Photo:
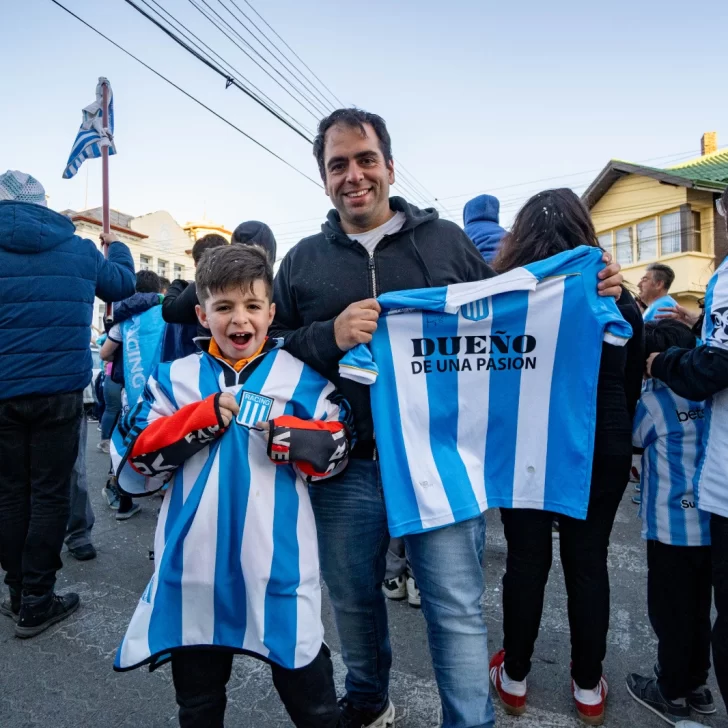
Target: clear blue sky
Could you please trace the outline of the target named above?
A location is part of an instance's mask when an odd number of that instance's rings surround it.
[[[634,161],[697,153],[702,132],[718,130],[720,145],[728,144],[728,104],[725,32],[728,28],[728,6],[652,0],[614,0],[610,3],[461,0],[375,0],[352,4],[329,0],[250,0],[339,98],[381,114],[389,122],[395,156],[460,222],[465,193],[493,192],[502,198],[506,224],[525,197],[543,187],[560,184],[583,188],[599,169],[613,156]],[[330,205],[322,190],[291,171],[46,0],[2,1],[4,73],[0,74],[0,167],[27,170],[43,182],[55,209],[84,207],[88,174],[88,207],[100,204],[100,162],[87,162],[72,182],[60,178],[85,105],[92,101],[97,76],[108,76],[115,92],[117,157],[112,158],[112,207],[136,215],[166,208],[181,223],[204,215],[229,227],[252,217],[271,223],[283,244],[315,231]],[[186,53],[121,0],[61,0],[71,9],[314,178],[318,172],[307,144]],[[291,113],[312,127],[316,122],[257,69],[186,0],[158,0]],[[509,186],[548,177],[559,179],[517,187]],[[207,0],[232,24],[218,0]]]

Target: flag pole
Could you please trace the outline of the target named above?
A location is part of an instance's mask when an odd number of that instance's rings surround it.
[[[106,145],[102,147],[102,228],[104,233],[110,233],[110,211],[109,188],[109,147]],[[109,127],[109,92],[108,83],[104,82],[102,86],[102,125],[105,130]],[[113,311],[111,303],[106,303],[106,317],[107,321],[113,320]],[[108,253],[109,245],[105,243],[103,246],[104,257],[108,258]]]

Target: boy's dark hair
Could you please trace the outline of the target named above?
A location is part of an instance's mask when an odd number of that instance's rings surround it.
[[[326,133],[331,127],[338,124],[359,130],[364,137],[365,131],[364,124],[371,124],[378,138],[380,149],[388,165],[393,159],[391,141],[384,119],[378,115],[354,107],[337,109],[319,122],[317,133],[313,143],[313,154],[316,159],[322,179],[326,182],[326,173],[324,161],[324,150]]]
[[[141,293],[161,293],[160,277],[152,271],[148,270],[141,270],[136,273],[136,284],[135,291]]]
[[[650,321],[645,323],[645,354],[647,358],[654,353],[662,353],[672,347],[687,349],[693,349],[696,345],[696,339],[690,328],[676,320],[665,319],[658,321]]]
[[[198,239],[194,244],[192,248],[192,255],[195,265],[198,265],[203,253],[207,250],[221,246],[228,245],[228,240],[219,234],[211,233]]]
[[[255,281],[262,280],[265,286],[268,300],[272,300],[273,282],[273,271],[266,251],[258,245],[234,245],[211,249],[204,253],[197,267],[195,279],[198,299],[203,306],[211,294],[235,287],[245,290],[252,291]]]
[[[668,291],[673,283],[675,278],[674,270],[668,265],[660,263],[653,263],[648,265],[646,270],[652,272],[655,280],[662,283],[664,286],[666,291]]]
[[[160,277],[160,292],[165,290],[168,289],[171,284],[170,280],[168,278],[164,277]]]

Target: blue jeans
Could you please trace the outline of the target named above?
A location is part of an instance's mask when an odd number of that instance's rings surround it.
[[[359,708],[377,710],[387,702],[392,658],[385,601],[381,587],[384,577],[389,536],[378,462],[353,459],[343,474],[310,489],[317,526],[322,572],[330,593],[342,648],[342,657],[347,667],[346,688],[348,699]],[[485,538],[485,518],[479,517],[449,527],[405,537],[407,551],[422,598],[422,610],[427,622],[429,645],[443,709],[443,728],[493,728],[495,717],[489,693],[487,633],[480,606],[484,585],[481,563]]]
[[[121,397],[122,385],[117,383],[112,380],[111,376],[106,376],[104,382],[103,389],[105,408],[100,424],[101,428],[101,439],[106,440],[110,439],[112,433],[121,410]]]
[[[74,549],[91,543],[90,535],[95,521],[95,517],[88,491],[88,485],[86,465],[87,425],[85,416],[81,422],[78,454],[70,478],[70,513],[67,528],[65,541],[69,549]]]

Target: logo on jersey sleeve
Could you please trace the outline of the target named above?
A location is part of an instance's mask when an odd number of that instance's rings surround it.
[[[715,310],[711,314],[711,321],[713,329],[708,339],[715,342],[720,345],[724,346],[728,345],[728,307]]]
[[[240,403],[240,410],[236,419],[236,423],[253,430],[258,422],[268,421],[274,401],[274,399],[255,393],[243,391]]]
[[[460,311],[462,317],[468,320],[476,322],[486,319],[489,315],[489,307],[488,300],[485,298],[462,305]]]

